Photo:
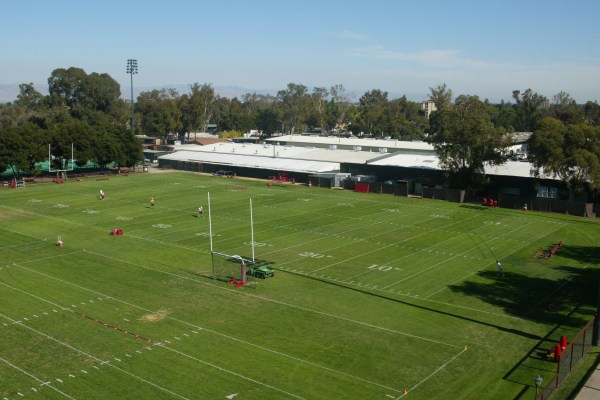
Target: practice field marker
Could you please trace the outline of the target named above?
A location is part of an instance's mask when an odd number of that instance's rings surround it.
[[[52,386],[50,381],[45,382],[28,372],[20,368],[1,357],[0,356],[0,360],[9,366],[30,377],[39,383],[40,383],[40,387],[47,386],[51,389],[61,394],[69,399],[75,400],[75,398],[60,390]],[[35,393],[38,390],[32,389]],[[8,400],[5,396],[4,399]]]
[[[191,400],[157,384],[116,366],[107,361],[103,361],[96,357],[67,343],[64,342],[34,328],[21,323],[20,326],[57,343],[89,358],[98,362],[102,365],[105,364],[129,376],[163,391],[183,400]],[[4,318],[10,321],[15,322],[12,318],[0,313],[0,317]],[[63,381],[58,378],[55,379],[62,384]]]
[[[325,370],[392,391],[400,391],[394,388],[374,382],[306,360],[270,349],[251,342],[247,341],[216,331],[207,329],[167,315],[167,318],[180,323],[194,328],[198,331],[202,330],[234,341],[249,346],[315,367],[321,369]],[[461,347],[459,346],[430,339],[379,326],[334,315],[275,300],[255,295],[245,293],[245,295],[265,301],[337,319],[371,328],[414,338],[450,347]],[[147,312],[153,311],[114,297],[109,296],[94,290],[20,265],[19,267],[34,273],[98,295],[102,295],[109,299],[116,301]],[[184,279],[189,280],[220,290],[227,290],[233,293],[242,293],[236,290],[221,287],[188,277],[154,269],[124,260],[118,260],[124,263],[134,265]],[[115,259],[115,258],[97,253],[89,252],[105,258]],[[145,349],[152,351],[152,347],[146,346]],[[153,345],[158,345],[163,346],[160,342]],[[105,361],[100,364],[109,363],[109,362]],[[114,367],[111,363],[110,366]]]

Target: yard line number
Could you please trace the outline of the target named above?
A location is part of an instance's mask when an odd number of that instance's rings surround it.
[[[308,252],[303,252],[298,254],[298,255],[303,257],[318,258],[331,257],[333,256],[328,256],[320,253]]]
[[[387,265],[383,265],[373,264],[371,266],[367,267],[367,269],[376,271],[380,271],[384,272],[394,270],[403,270],[400,268],[392,267]]]

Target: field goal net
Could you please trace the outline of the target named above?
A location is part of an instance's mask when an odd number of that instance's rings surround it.
[[[247,268],[252,264],[252,260],[246,259],[238,255],[230,255],[213,251],[211,252],[213,273],[213,279],[227,282],[231,284],[234,284],[238,287],[249,283],[249,281],[254,282],[253,276],[247,274]]]

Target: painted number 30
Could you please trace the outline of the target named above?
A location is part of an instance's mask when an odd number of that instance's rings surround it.
[[[299,254],[299,255],[305,257],[318,258],[322,258],[326,256],[324,254],[309,252],[304,252]]]

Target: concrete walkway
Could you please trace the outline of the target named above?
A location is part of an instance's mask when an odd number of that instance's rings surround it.
[[[600,365],[597,365],[596,368],[584,386],[580,391],[575,398],[575,400],[596,400],[600,399]]]

